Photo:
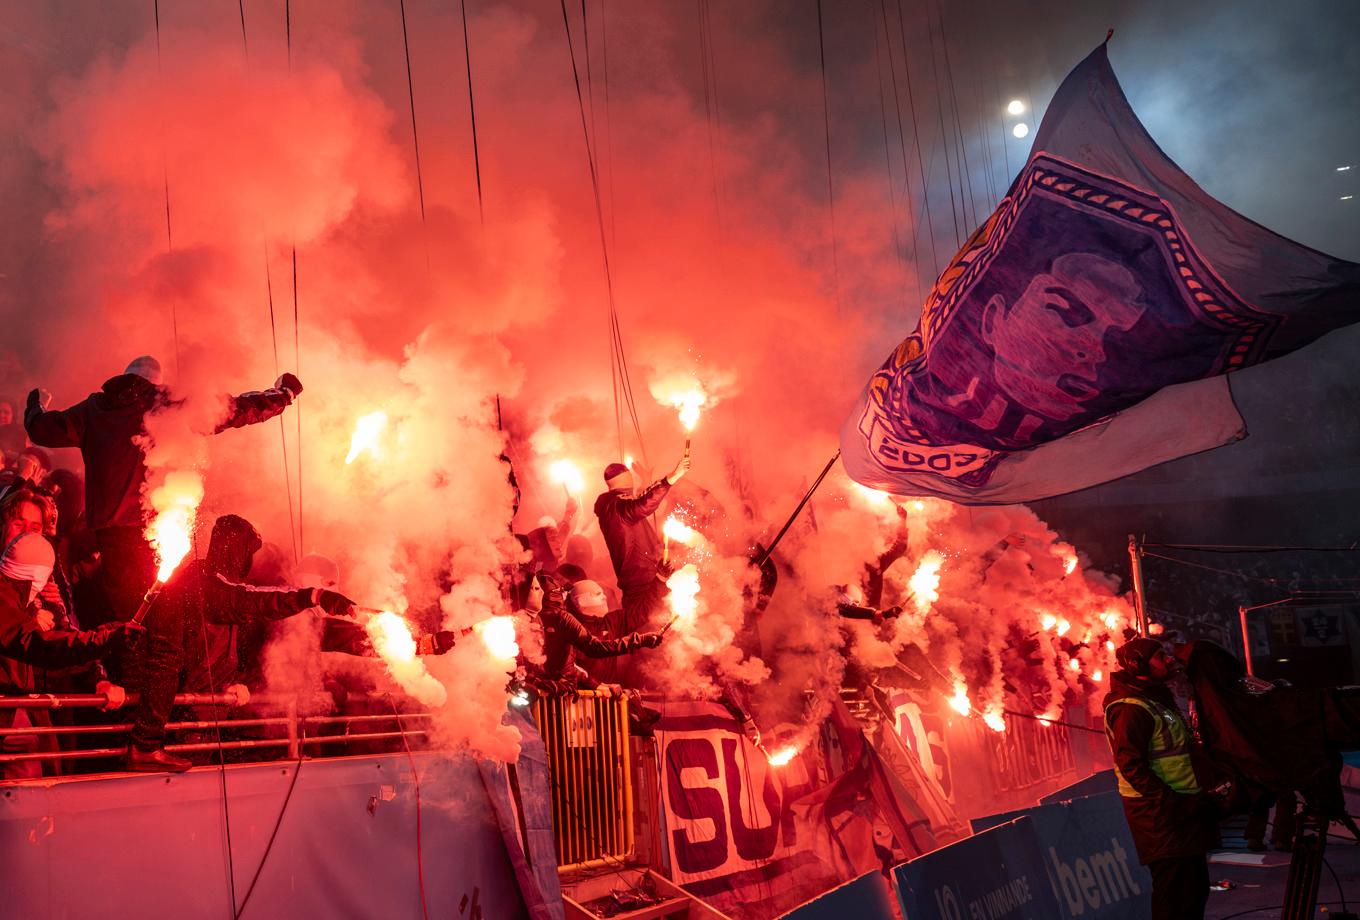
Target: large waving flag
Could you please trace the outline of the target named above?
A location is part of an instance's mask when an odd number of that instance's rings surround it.
[[[993,215],[972,235],[937,281],[923,307],[920,323],[874,374],[841,435],[843,462],[851,477],[868,486],[902,494],[931,494],[966,503],[1003,503],[1033,500],[1080,489],[1246,436],[1225,374],[1285,354],[1360,318],[1360,265],[1333,258],[1275,234],[1208,196],[1160,150],[1132,111],[1114,75],[1103,43],[1066,77],[1045,115],[1026,165]]]

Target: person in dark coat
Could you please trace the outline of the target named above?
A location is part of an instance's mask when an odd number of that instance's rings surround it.
[[[630,631],[645,630],[654,627],[653,618],[666,592],[662,567],[662,545],[650,516],[658,510],[672,486],[682,478],[690,468],[690,459],[687,453],[669,475],[634,495],[634,478],[631,470],[622,463],[612,463],[603,471],[608,491],[597,497],[594,507],[622,595],[625,628]]]
[[[1192,752],[1193,738],[1167,683],[1176,665],[1157,640],[1139,636],[1122,645],[1116,653],[1120,667],[1110,678],[1111,688],[1104,701],[1106,731],[1124,810],[1141,863],[1147,865],[1153,878],[1151,920],[1202,920],[1209,896],[1208,851],[1215,845],[1218,810],[1200,782]]]
[[[124,373],[106,381],[100,391],[64,410],[48,410],[52,395],[35,388],[29,395],[23,423],[32,442],[45,447],[79,447],[85,466],[85,524],[96,532],[102,558],[106,592],[117,619],[130,619],[155,577],[154,555],[145,538],[141,493],[146,477],[144,449],[136,442],[145,432],[145,417],[151,412],[178,404],[161,381],[161,367],[154,357],[142,356],[130,363]],[[227,416],[212,433],[266,421],[281,413],[303,391],[300,381],[291,374],[282,374],[272,389],[231,397]]]
[[[141,627],[126,623],[107,624],[94,630],[57,629],[51,627],[51,612],[42,610],[42,589],[50,577],[56,560],[51,545],[39,533],[21,532],[6,544],[0,555],[0,693],[24,694],[34,692],[34,668],[55,670],[87,664],[134,643],[144,631]],[[0,727],[19,728],[37,724],[49,724],[45,718],[36,718],[37,710],[0,710]],[[39,761],[9,763],[0,774],[5,778],[27,778],[40,776],[42,772]],[[8,736],[5,747],[9,741],[34,736]]]
[[[205,656],[205,624],[237,625],[260,620],[280,620],[316,606],[333,615],[354,616],[354,604],[342,594],[323,588],[253,587],[241,583],[249,571],[254,554],[263,542],[251,524],[237,515],[223,515],[214,524],[206,557],[183,566],[169,581],[153,605],[147,619],[149,634],[145,659],[134,672],[142,696],[135,711],[127,764],[129,770],[183,772],[193,764],[163,750],[165,729],[186,662],[191,675],[215,654],[210,646]]]
[[[596,637],[582,622],[581,617],[607,614],[603,591],[593,582],[582,580],[568,589],[551,576],[527,572],[521,585],[516,587],[518,605],[524,614],[536,620],[542,631],[543,663],[535,664],[526,660],[520,662],[526,671],[529,683],[543,694],[573,693],[580,686],[593,690],[601,684],[576,665],[577,653],[592,658],[603,658],[621,655],[639,648],[656,648],[661,644],[662,634],[630,632],[613,638]]]

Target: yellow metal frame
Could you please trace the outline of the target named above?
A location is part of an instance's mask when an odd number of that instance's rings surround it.
[[[616,866],[635,852],[631,749],[628,728],[628,697],[615,697],[606,691],[583,690],[577,698],[546,696],[537,698],[532,709],[547,752],[551,806],[560,872],[603,866]]]

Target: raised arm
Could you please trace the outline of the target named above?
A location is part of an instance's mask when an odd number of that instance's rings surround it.
[[[79,447],[84,435],[88,411],[88,400],[83,400],[65,410],[50,410],[45,407],[50,404],[51,395],[35,388],[29,393],[24,416],[24,425],[29,438],[35,444],[45,447]]]
[[[261,423],[281,414],[302,391],[303,387],[297,377],[289,373],[282,374],[271,389],[249,392],[231,398],[231,410],[227,418],[214,430],[214,434],[230,429]]]
[[[670,483],[663,479],[654,483],[635,498],[618,500],[617,507],[619,515],[625,520],[631,523],[636,523],[655,513],[663,502],[671,487]]]

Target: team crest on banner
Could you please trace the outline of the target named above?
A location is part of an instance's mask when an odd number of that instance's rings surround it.
[[[927,300],[917,332],[904,341],[873,377],[859,427],[875,459],[887,472],[939,474],[975,486],[985,485],[998,459],[1089,426],[1169,385],[1228,372],[1259,360],[1276,319],[1239,300],[1209,269],[1166,203],[1151,193],[1048,155],[1032,159],[1007,199],[954,258]]]

